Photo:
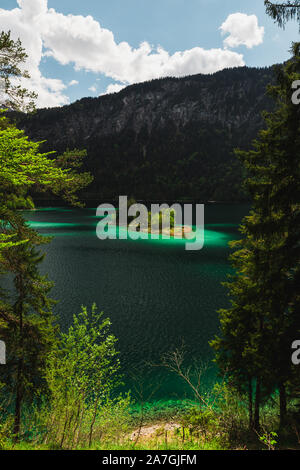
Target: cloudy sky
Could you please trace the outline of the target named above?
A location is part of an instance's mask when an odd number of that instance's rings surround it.
[[[39,93],[38,107],[60,106],[85,96],[96,96],[117,91],[130,84],[166,76],[182,76],[199,73],[212,73],[227,67],[244,66],[263,66],[284,61],[288,58],[291,42],[299,39],[298,26],[291,22],[285,30],[279,29],[265,13],[264,0],[75,0],[0,0],[0,30],[11,30],[13,38],[20,37],[29,56],[26,66],[31,75],[31,81],[25,85]]]

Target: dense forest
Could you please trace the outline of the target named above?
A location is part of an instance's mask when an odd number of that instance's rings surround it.
[[[245,174],[233,153],[235,147],[247,148],[263,124],[261,112],[272,105],[266,94],[266,87],[273,77],[272,68],[243,68],[227,69],[211,75],[197,75],[184,78],[166,78],[130,86],[118,93],[94,98],[85,98],[63,108],[40,109],[33,115],[15,115],[18,125],[35,141],[47,141],[41,148],[46,151],[55,148],[59,153],[69,148],[87,149],[86,169],[94,175],[94,181],[81,196],[85,199],[101,201],[114,199],[123,193],[144,200],[181,200],[185,198],[204,201],[242,201],[249,198],[241,184]]]

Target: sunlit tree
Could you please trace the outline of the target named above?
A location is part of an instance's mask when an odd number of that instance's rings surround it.
[[[38,95],[22,86],[22,80],[31,78],[29,74],[24,68],[25,62],[28,57],[22,46],[20,39],[14,41],[11,37],[10,31],[6,32],[2,31],[0,35],[0,107],[24,111],[32,111],[35,107],[35,100]]]

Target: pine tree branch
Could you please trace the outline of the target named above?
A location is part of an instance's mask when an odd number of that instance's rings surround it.
[[[300,29],[300,1],[298,0],[291,1],[289,0],[284,3],[274,3],[269,0],[265,0],[266,13],[272,18],[274,19],[278,26],[284,29],[287,22],[291,20],[296,19],[299,24],[299,31]]]

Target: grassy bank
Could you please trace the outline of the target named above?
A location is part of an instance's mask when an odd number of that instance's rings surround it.
[[[121,409],[118,415],[107,411],[95,424],[94,436],[91,445],[88,444],[88,429],[83,429],[80,442],[76,443],[73,439],[66,439],[65,443],[61,446],[61,435],[56,435],[54,439],[50,437],[56,434],[50,433],[45,428],[41,413],[37,412],[24,420],[24,427],[20,442],[14,442],[13,436],[8,433],[10,422],[3,423],[0,429],[0,449],[5,450],[64,450],[68,449],[113,450],[274,450],[287,449],[300,450],[299,423],[292,412],[285,427],[280,428],[277,410],[275,406],[271,403],[266,404],[262,410],[260,430],[249,430],[247,410],[240,397],[234,396],[225,386],[222,395],[214,407],[206,406],[200,406],[191,401],[161,403],[149,404],[143,407],[136,405]]]

